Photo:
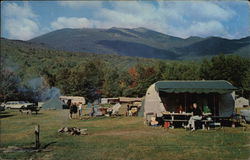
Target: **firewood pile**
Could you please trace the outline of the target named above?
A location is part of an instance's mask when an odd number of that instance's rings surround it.
[[[76,136],[77,135],[87,135],[87,129],[82,129],[75,127],[64,127],[62,128],[61,128],[57,131],[60,133],[65,133]]]

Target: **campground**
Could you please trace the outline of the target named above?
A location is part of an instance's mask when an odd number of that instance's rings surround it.
[[[68,110],[42,110],[36,115],[23,115],[16,111],[8,111],[0,113],[1,127],[1,137],[0,159],[29,159],[39,159],[43,160],[52,159],[114,159],[118,160],[127,159],[143,159],[147,160],[156,159],[178,159],[195,160],[206,159],[210,160],[231,159],[248,159],[250,154],[250,125],[248,125],[246,131],[243,131],[242,127],[238,127],[234,128],[226,127],[220,129],[206,130],[198,130],[194,132],[187,131],[184,129],[165,129],[161,127],[151,127],[144,125],[143,117],[99,117],[82,120],[68,118]],[[41,142],[41,147],[46,147],[46,151],[36,152],[16,152],[6,153],[4,149],[11,146],[24,147],[29,147],[34,146],[34,128],[37,123],[41,128],[40,138]],[[56,132],[63,127],[75,127],[88,129],[88,135],[73,136]]]

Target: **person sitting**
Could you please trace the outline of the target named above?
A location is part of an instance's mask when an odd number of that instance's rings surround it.
[[[203,112],[206,113],[211,113],[211,112],[210,108],[206,105],[204,105],[203,108]]]
[[[177,106],[176,113],[180,113],[184,112],[184,110],[181,104],[178,108]]]
[[[157,120],[156,122],[156,117],[151,117],[150,125],[153,126],[157,126],[159,122]]]
[[[193,102],[193,109],[192,110],[193,116],[191,116],[188,123],[188,125],[189,129],[191,125],[192,130],[193,132],[196,128],[195,127],[195,121],[203,119],[202,118],[202,113],[200,109],[195,102],[194,104]]]

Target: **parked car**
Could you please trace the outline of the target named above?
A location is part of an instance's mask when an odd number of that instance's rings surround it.
[[[33,103],[31,103],[23,101],[9,101],[3,104],[6,110],[7,109],[22,109],[35,106],[35,104]]]
[[[243,109],[245,110],[241,110],[240,113],[240,114],[243,118],[243,120],[244,118],[247,123],[250,123],[250,109]]]

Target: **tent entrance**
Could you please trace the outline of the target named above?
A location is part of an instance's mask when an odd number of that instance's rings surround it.
[[[219,94],[215,93],[202,94],[194,93],[171,93],[161,92],[160,90],[159,95],[164,106],[166,110],[167,111],[172,112],[176,112],[177,108],[180,106],[182,106],[186,113],[187,112],[191,112],[192,107],[191,109],[193,103],[197,103],[198,107],[200,107],[201,110],[204,111],[204,106],[208,106],[212,114],[212,115],[217,116],[219,115]]]

